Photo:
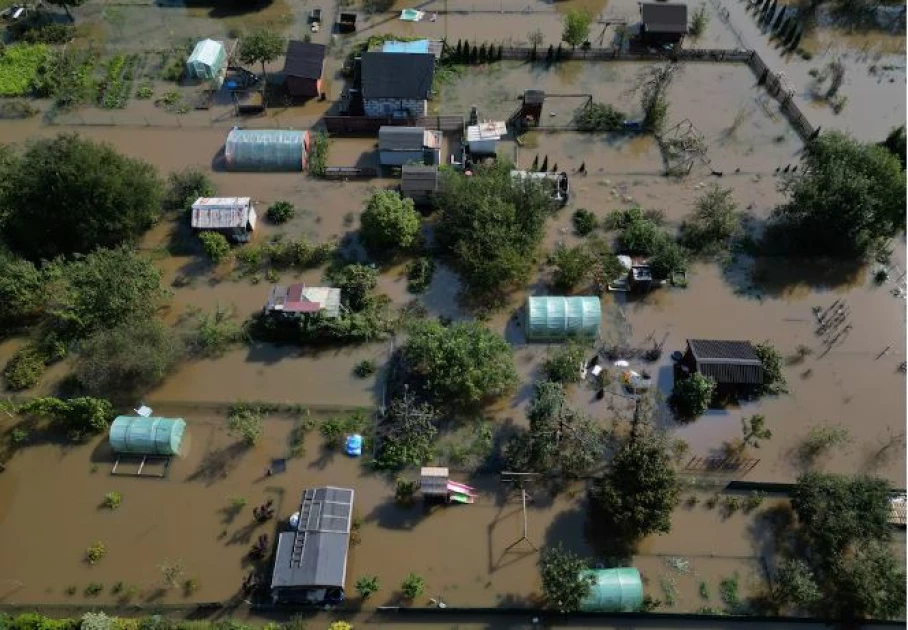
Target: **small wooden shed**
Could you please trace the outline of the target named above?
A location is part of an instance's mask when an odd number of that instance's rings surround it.
[[[439,188],[439,173],[437,165],[428,166],[418,165],[402,165],[400,193],[404,197],[412,199],[415,205],[420,206],[430,205],[436,192]]]
[[[447,467],[422,467],[420,474],[420,487],[421,493],[425,496],[447,496],[448,492],[449,470]]]
[[[191,227],[198,231],[213,231],[221,233],[234,242],[248,242],[251,238],[251,232],[255,229],[257,217],[254,207],[249,197],[221,198],[203,198],[199,197],[192,205],[191,218]]]

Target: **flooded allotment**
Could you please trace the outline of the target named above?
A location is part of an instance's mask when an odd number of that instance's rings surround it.
[[[643,5],[627,0],[432,0],[417,6],[394,0],[259,2],[248,6],[174,2],[27,9],[0,0],[8,44],[0,50],[0,363],[0,603],[39,609],[53,604],[142,613],[173,604],[275,605],[286,612],[326,607],[358,624],[382,606],[575,610],[904,619],[906,256],[904,221],[905,7],[882,5],[858,20],[847,7],[736,0]],[[868,583],[893,584],[865,598]]]

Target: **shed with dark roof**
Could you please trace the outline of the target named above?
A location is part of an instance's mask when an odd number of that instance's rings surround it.
[[[741,387],[747,388],[762,385],[764,376],[762,364],[752,344],[748,341],[689,339],[687,343],[687,349],[681,361],[682,366],[692,373],[696,372],[712,379],[720,386]]]
[[[291,517],[292,531],[279,534],[271,583],[272,598],[275,603],[298,604],[340,604],[345,597],[346,570],[352,519],[354,490],[327,486],[304,490],[299,511]]]
[[[680,3],[642,3],[640,7],[641,13],[641,25],[640,34],[644,42],[651,44],[674,44],[680,42],[688,32],[688,8],[686,4]]]
[[[402,196],[412,199],[417,206],[429,205],[439,188],[439,173],[437,165],[427,166],[406,164],[402,166],[400,191]]]
[[[285,89],[292,97],[315,97],[321,93],[326,49],[326,45],[291,40],[288,44],[283,72]]]

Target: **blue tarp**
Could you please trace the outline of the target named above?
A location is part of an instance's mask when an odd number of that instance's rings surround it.
[[[417,41],[404,42],[396,41],[388,41],[383,44],[382,52],[387,53],[429,53],[429,40],[419,40]]]

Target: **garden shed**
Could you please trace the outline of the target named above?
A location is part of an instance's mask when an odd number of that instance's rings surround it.
[[[186,62],[186,76],[192,79],[205,80],[216,80],[225,68],[227,60],[226,50],[223,43],[210,39],[198,41]]]
[[[731,340],[688,339],[687,349],[679,363],[682,372],[688,374],[696,372],[713,379],[719,387],[737,390],[745,390],[752,389],[762,384],[764,377],[762,363],[750,341]]]
[[[602,314],[600,298],[593,296],[574,296],[570,297],[552,296],[528,297],[526,312],[526,336],[529,341],[557,341],[574,337],[591,339],[599,335]]]
[[[225,146],[225,161],[227,170],[272,172],[277,171],[303,171],[306,166],[310,140],[309,131],[241,129],[235,128],[229,133]]]
[[[256,225],[257,217],[255,209],[249,197],[217,198],[202,198],[197,199],[191,206],[191,226],[194,230],[219,232],[232,241],[240,243],[249,241]]]
[[[406,164],[401,167],[401,180],[400,191],[402,196],[412,199],[417,206],[422,206],[430,204],[434,195],[438,192],[440,179],[437,165],[427,166]]]
[[[581,601],[580,610],[588,612],[634,612],[638,611],[643,601],[643,592],[641,576],[637,568],[614,568],[610,569],[597,569],[585,570],[580,574],[591,579],[593,583],[589,595]]]
[[[112,450],[117,454],[168,456],[180,455],[186,424],[182,418],[143,417],[120,416],[115,419],[110,428],[109,441]]]

